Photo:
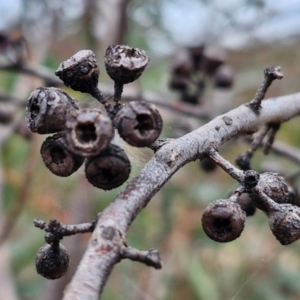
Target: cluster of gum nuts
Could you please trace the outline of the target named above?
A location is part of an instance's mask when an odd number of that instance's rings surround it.
[[[243,193],[237,191],[230,196],[229,199],[220,199],[213,202],[207,206],[202,215],[202,224],[204,232],[213,240],[219,242],[229,242],[234,240],[240,236],[244,228],[246,217],[254,215],[256,209],[260,209],[267,215],[270,229],[277,240],[283,245],[288,245],[300,239],[300,209],[298,200],[295,194],[288,187],[283,177],[276,173],[268,172],[259,174],[252,170],[245,171],[244,181],[240,187]],[[251,190],[256,186],[260,192]]]
[[[40,150],[42,158],[47,168],[55,175],[66,177],[77,171],[85,160],[85,172],[87,180],[95,187],[106,190],[111,190],[123,184],[129,178],[131,167],[128,157],[122,148],[114,142],[115,128],[121,137],[130,145],[138,147],[147,147],[157,139],[162,129],[162,119],[155,105],[139,101],[133,101],[126,104],[120,104],[123,85],[135,81],[143,72],[149,61],[145,51],[124,45],[113,45],[106,49],[104,62],[107,73],[114,81],[114,105],[109,104],[98,87],[99,71],[98,63],[94,54],[91,50],[84,50],[80,51],[61,64],[55,74],[69,87],[76,91],[90,94],[103,105],[96,109],[92,108],[81,109],[77,101],[65,92],[55,87],[40,87],[33,91],[29,97],[26,109],[26,120],[31,131],[41,134],[55,134],[47,138],[43,143]]]

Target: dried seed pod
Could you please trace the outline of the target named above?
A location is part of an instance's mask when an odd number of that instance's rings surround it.
[[[33,91],[30,96],[26,108],[26,118],[27,124],[31,131],[36,132],[40,134],[45,134],[58,132],[64,130],[65,126],[66,118],[69,113],[73,111],[79,110],[78,102],[60,89],[52,87],[40,87]]]
[[[260,189],[269,197],[274,201],[281,204],[288,203],[290,203],[291,198],[290,197],[289,190],[287,185],[285,182],[284,178],[277,173],[267,172],[260,174],[260,178],[258,182],[257,187]],[[265,206],[255,194],[250,194],[251,199],[252,199],[255,206],[260,209],[267,212],[267,208]]]
[[[97,109],[83,109],[72,113],[67,120],[66,125],[66,133],[68,144],[69,149],[76,154],[81,155],[86,157],[91,156],[95,156],[106,148],[109,144],[114,134],[114,130],[111,119],[108,116]]]
[[[208,205],[204,212],[202,216],[202,224],[204,232],[212,239],[218,242],[229,242],[239,237],[244,228],[244,224],[246,217],[245,212],[241,209],[240,205],[235,202],[228,199],[220,199],[215,201]]]
[[[256,211],[256,207],[255,206],[252,202],[252,200],[249,195],[248,193],[242,193],[242,194],[238,196],[236,202],[240,205],[241,209],[245,212],[247,217],[252,216],[254,215]]]
[[[114,119],[114,123],[121,137],[129,144],[133,146],[140,147],[144,147],[149,145],[155,141],[161,133],[162,127],[162,119],[156,107],[152,104],[141,102],[133,101],[122,107]]]
[[[126,84],[135,81],[141,75],[148,63],[149,59],[145,51],[141,50],[137,48],[132,48],[128,46],[124,45],[114,45],[107,47],[104,61],[107,73],[113,80],[122,84]]]
[[[114,144],[109,144],[111,145],[97,156],[88,158],[86,161],[85,170],[86,176],[89,182],[94,186],[98,188],[106,190],[110,190],[115,188],[123,184],[128,178],[130,174],[131,168],[130,162],[124,150],[118,146]]]
[[[42,144],[40,152],[43,160],[47,168],[54,174],[58,176],[65,177],[69,176],[78,170],[84,161],[84,157],[71,153],[68,148],[67,145],[66,137],[65,133],[59,133],[47,138]]]
[[[287,245],[294,242],[300,238],[300,208],[296,206],[289,204],[275,204],[274,209],[268,212],[269,218],[269,225],[272,232],[278,241],[283,245]]]
[[[36,268],[37,273],[44,277],[48,279],[57,279],[63,276],[67,271],[69,267],[69,254],[66,249],[62,244],[57,245],[55,244],[46,244],[40,248],[35,258],[35,262]]]
[[[99,75],[100,71],[98,65],[95,55],[91,50],[81,50],[67,60],[61,63],[55,74],[63,81],[65,85],[77,91],[84,93],[93,93],[98,84]]]
[[[194,46],[188,47],[188,50],[191,58],[193,62],[193,64],[194,70],[198,70],[200,66],[203,59],[204,45],[196,45],[198,46]]]
[[[204,55],[203,60],[201,64],[201,68],[205,70],[208,73],[206,74],[212,75],[214,74],[218,67],[225,63],[225,54],[223,50],[222,49],[214,48],[206,48],[204,51]]]
[[[191,75],[193,71],[193,64],[190,56],[186,52],[182,52],[175,56],[172,62],[171,69],[172,74],[175,75],[186,78],[189,78]]]
[[[214,86],[218,88],[231,88],[233,84],[234,78],[234,73],[232,68],[228,65],[221,65],[216,71],[213,78],[214,82]]]
[[[269,218],[269,225],[272,232],[278,241],[283,245],[287,245],[294,242],[300,238],[300,208],[291,204],[279,204],[274,201],[263,192],[259,189],[255,189],[255,194],[256,198],[258,198],[265,208]]]

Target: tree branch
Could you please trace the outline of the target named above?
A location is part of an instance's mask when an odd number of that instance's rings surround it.
[[[101,213],[89,244],[75,275],[65,293],[64,300],[94,300],[99,299],[107,279],[114,265],[120,258],[120,250],[124,242],[124,238],[129,227],[138,214],[176,171],[187,163],[209,153],[209,149],[218,149],[221,144],[242,133],[252,133],[256,131],[266,123],[286,121],[300,113],[300,93],[290,95],[262,101],[262,109],[258,115],[245,105],[240,106],[221,116],[217,117],[205,125],[191,132],[180,138],[171,140],[160,147],[151,160],[146,164],[137,177],[135,177],[107,208]]]

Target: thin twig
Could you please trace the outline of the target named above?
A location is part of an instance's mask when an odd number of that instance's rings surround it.
[[[253,100],[250,102],[249,106],[252,110],[254,112],[258,115],[261,107],[261,103],[264,98],[268,88],[275,79],[282,79],[283,75],[279,66],[276,67],[267,67],[264,71],[264,79],[261,85],[257,91],[255,96]]]
[[[235,161],[238,166],[243,170],[251,170],[250,161],[253,155],[258,148],[261,144],[264,138],[268,132],[269,131],[269,127],[268,125],[264,125],[262,129],[259,131],[257,135],[253,140],[251,144],[251,147],[244,153],[238,156]]]
[[[147,266],[151,266],[155,268],[156,269],[160,269],[162,268],[162,264],[160,256],[159,251],[155,249],[151,249],[148,251],[141,251],[134,248],[130,247],[123,246],[121,250],[121,258],[124,259],[130,259],[134,261],[138,261],[147,265]]]
[[[61,239],[66,236],[69,236],[74,235],[80,233],[86,233],[91,232],[94,230],[96,221],[93,221],[89,223],[84,223],[73,225],[69,225],[63,224],[60,222],[54,219],[55,220],[50,220],[48,225],[46,222],[36,219],[35,218],[34,223],[35,227],[39,228],[45,231],[54,235],[57,239]]]
[[[233,178],[239,182],[241,183],[243,181],[244,177],[244,172],[238,169],[228,161],[221,156],[217,151],[213,151],[212,149],[209,154],[209,158],[210,158],[227,173]]]
[[[280,123],[270,123],[266,125],[268,125],[269,129],[266,141],[265,142],[263,147],[263,151],[265,155],[269,154],[270,151],[274,142],[275,136],[277,132],[280,128]]]
[[[0,64],[0,70],[3,70],[16,72],[25,74],[39,78],[44,80],[46,86],[59,86],[63,85],[62,81],[58,79],[53,75],[51,71],[44,67],[43,66],[35,67],[28,65],[16,63],[4,63]]]

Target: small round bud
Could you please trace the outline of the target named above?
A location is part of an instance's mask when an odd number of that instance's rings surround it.
[[[250,156],[249,152],[246,152],[238,156],[235,160],[235,161],[238,167],[239,166],[242,170],[246,171],[251,169],[250,163],[251,155]]]
[[[217,169],[217,165],[212,159],[208,157],[203,157],[205,158],[201,159],[200,164],[202,169],[207,172],[212,172],[216,170]]]
[[[245,212],[241,209],[240,205],[234,202],[227,199],[220,199],[215,201],[208,205],[204,212],[202,216],[202,223],[203,229],[207,236],[215,241],[220,242],[229,242],[239,237],[244,228],[244,224],[246,217]]]
[[[46,244],[40,248],[35,258],[35,262],[36,268],[37,273],[44,277],[48,279],[57,279],[63,276],[67,271],[69,267],[69,254],[66,249],[62,244],[56,245],[52,245]]]
[[[36,132],[40,134],[45,134],[58,132],[64,130],[65,126],[66,118],[69,113],[73,111],[79,110],[78,102],[60,89],[52,87],[40,87],[33,91],[30,96],[27,103],[26,110],[26,120],[28,126],[32,132]]]
[[[95,156],[106,148],[107,148],[112,138],[113,138],[114,130],[111,119],[108,116],[97,109],[84,109],[82,110],[74,111],[67,120],[66,125],[66,133],[68,144],[69,149],[76,154],[81,155],[86,157],[91,156]]]
[[[123,106],[117,114],[114,119],[114,123],[121,137],[129,144],[133,146],[140,147],[144,147],[149,145],[157,139],[161,132],[162,128],[162,119],[158,111],[154,105],[149,103],[133,101],[126,104],[128,105]]]
[[[54,174],[58,176],[65,177],[69,176],[79,169],[82,164],[83,164],[84,160],[83,156],[76,155],[70,152],[67,146],[66,136],[65,133],[59,133],[47,138],[42,144],[40,152],[43,160],[47,168]]]
[[[61,63],[55,74],[63,81],[65,85],[71,88],[76,91],[79,91],[83,93],[93,93],[98,84],[99,73],[100,73],[97,60],[94,53],[90,50],[81,50],[67,60]]]
[[[285,182],[284,178],[277,173],[267,172],[260,174],[260,178],[258,182],[257,187],[263,191],[267,196],[277,203],[283,204],[286,203],[290,203],[290,199],[291,201],[289,190],[287,185]],[[252,199],[255,206],[260,209],[267,212],[267,208],[265,206],[255,194],[250,194],[251,199]]]
[[[128,46],[124,45],[114,45],[107,47],[104,61],[107,73],[113,80],[121,83],[122,84],[126,84],[135,81],[141,75],[148,63],[149,59],[145,51],[141,50],[137,48],[132,48]]]
[[[258,184],[260,177],[260,175],[256,172],[253,170],[249,170],[244,172],[244,179],[243,184],[246,190],[249,190],[253,188]]]
[[[110,190],[115,188],[123,184],[128,178],[130,174],[131,168],[130,162],[126,154],[123,149],[118,146],[114,144],[109,144],[111,145],[97,156],[88,158],[86,161],[85,170],[86,176],[89,182],[94,186],[98,188],[106,190]]]
[[[245,212],[247,217],[252,216],[255,214],[256,208],[254,204],[253,205],[252,200],[250,197],[248,193],[242,193],[242,194],[238,196],[236,202],[240,205],[241,209]]]
[[[234,78],[234,73],[232,68],[228,65],[221,65],[216,71],[213,78],[214,82],[214,86],[218,88],[231,88],[233,84]]]

